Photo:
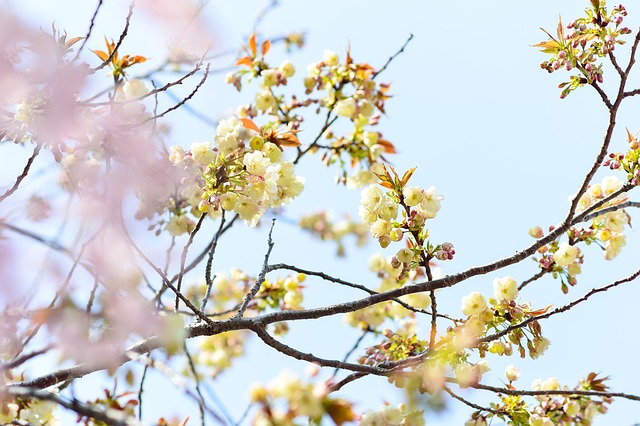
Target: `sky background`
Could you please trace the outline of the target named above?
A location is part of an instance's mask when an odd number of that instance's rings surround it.
[[[554,31],[560,13],[566,22],[581,15],[588,1],[486,2],[335,1],[311,2],[284,0],[262,20],[259,31],[270,38],[292,31],[306,31],[306,48],[287,55],[279,45],[272,48],[273,65],[289,57],[299,72],[290,82],[300,88],[307,64],[320,60],[326,48],[338,52],[342,59],[349,43],[353,59],[379,67],[413,34],[413,41],[379,78],[392,84],[386,114],[378,128],[400,151],[392,160],[397,170],[418,166],[411,183],[427,188],[433,184],[446,198],[430,229],[433,240],[453,242],[457,253],[454,261],[442,265],[446,275],[513,254],[531,243],[528,228],[556,224],[565,216],[568,196],[575,193],[599,148],[609,116],[595,91],[585,88],[560,101],[557,86],[568,75],[560,72],[549,75],[538,66],[545,56],[532,46],[546,37],[539,27]],[[535,378],[557,377],[563,385],[573,386],[591,371],[611,376],[610,385],[617,391],[639,394],[640,370],[635,366],[639,347],[634,316],[640,292],[634,282],[596,296],[592,301],[542,323],[544,334],[552,341],[549,349],[540,360],[489,357],[492,372],[486,376],[488,384],[501,385],[505,366],[512,363],[524,372],[517,384],[527,389]],[[362,283],[377,282],[367,268],[367,257],[379,250],[373,242],[360,251],[348,244],[348,259],[335,258],[335,244],[315,241],[282,219],[275,225],[272,263],[285,262]],[[577,286],[563,296],[558,282],[548,277],[527,288],[520,297],[538,307],[563,305],[596,287],[632,273],[637,267],[640,248],[635,230],[627,230],[628,245],[614,262],[605,262],[598,247],[586,249],[584,269]],[[252,339],[245,358],[211,386],[237,420],[246,406],[244,387],[251,381],[269,381],[284,365],[303,372],[305,364],[286,359]],[[316,158],[305,158],[297,171],[306,178],[305,192],[284,211],[293,221],[301,215],[330,207],[337,218],[347,213],[356,218],[360,193],[331,185],[337,169],[325,169]],[[257,12],[268,3],[264,1],[209,1],[202,16],[217,40],[214,51],[235,50],[250,32]],[[84,35],[95,4],[87,1],[3,1],[33,25],[48,29],[53,21],[72,36]],[[335,319],[294,325],[285,341],[320,356],[346,353],[358,334]],[[224,241],[214,268],[220,272],[238,266],[251,275],[258,274],[266,246],[266,226],[255,230],[241,230]],[[122,51],[152,58],[139,70],[155,66],[166,54],[162,28],[154,17],[136,12]],[[491,296],[493,278],[510,275],[520,282],[537,272],[536,264],[528,260],[497,273],[472,279],[439,294],[439,308],[460,316],[460,297],[476,290]],[[216,73],[189,105],[200,113],[216,120],[248,99],[223,83],[225,73]],[[399,402],[403,396],[379,377],[348,385],[341,394],[360,402],[356,409],[379,408],[383,401]],[[213,139],[214,129],[182,110],[167,119],[173,125],[168,143],[187,147],[193,142]],[[102,34],[117,40],[126,17],[127,2],[106,2],[88,47],[103,50]],[[615,401],[608,416],[596,419],[595,425],[631,425],[640,421],[637,402]],[[634,134],[640,129],[637,119],[638,99],[631,99],[621,111],[612,150],[626,151],[625,126]],[[318,306],[358,294],[337,292],[326,283],[309,280],[304,307]],[[163,409],[175,397],[161,377],[152,377],[147,389],[149,408]],[[429,425],[462,424],[472,410],[453,401],[447,414],[428,415]],[[640,22],[640,6],[629,3],[627,25],[635,30]],[[314,138],[321,124],[310,119],[300,137],[305,144]],[[234,63],[234,54],[211,62],[213,68],[224,68]],[[485,401],[487,395],[475,390],[462,393],[471,400]],[[614,74],[607,68],[604,88],[616,87]],[[139,232],[147,250],[153,252],[154,240]],[[176,75],[158,75],[160,85],[174,79]],[[624,64],[628,54],[624,46],[617,53]],[[2,172],[3,182],[16,173],[9,169]],[[640,79],[631,78],[630,88],[636,88]],[[601,170],[594,181],[611,173]],[[86,50],[84,59],[97,63]],[[191,90],[187,85],[178,96]]]

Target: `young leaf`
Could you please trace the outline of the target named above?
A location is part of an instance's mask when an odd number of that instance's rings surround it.
[[[405,172],[402,178],[401,182],[403,186],[405,186],[409,180],[416,169],[416,167],[413,167]]]
[[[264,41],[261,47],[261,53],[263,57],[267,54],[270,49],[271,45],[270,41],[269,40],[265,40],[267,41]]]
[[[248,55],[237,60],[235,64],[237,66],[241,65],[245,65],[249,67],[251,67],[253,63],[253,61]]]
[[[255,33],[252,33],[249,40],[249,45],[252,53],[252,57],[255,58],[257,53],[256,38]]]
[[[92,52],[98,56],[102,61],[106,61],[108,59],[109,55],[103,51],[99,50],[92,50]]]
[[[247,118],[240,118],[240,120],[245,128],[249,129],[254,130],[259,133],[260,133],[260,128],[251,120]]]

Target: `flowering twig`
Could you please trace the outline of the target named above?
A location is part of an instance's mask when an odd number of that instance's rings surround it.
[[[98,66],[93,69],[94,72],[98,71],[106,67],[112,60],[114,56],[117,52],[128,33],[130,23],[133,13],[135,6],[135,0],[132,0],[129,6],[129,10],[125,22],[125,26],[115,46],[106,59]]]

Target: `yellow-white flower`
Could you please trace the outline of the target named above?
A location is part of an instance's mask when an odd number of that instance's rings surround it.
[[[509,276],[500,279],[498,278],[493,281],[494,292],[494,296],[497,300],[501,300],[514,301],[518,294],[518,288],[517,283],[514,279]]]
[[[126,100],[132,100],[144,97],[148,92],[148,90],[141,79],[131,79],[126,81],[122,87],[123,92],[125,96]]]
[[[193,160],[202,165],[207,165],[215,160],[216,156],[215,152],[212,150],[209,142],[204,142],[200,143],[193,143],[190,148],[192,154]]]
[[[553,255],[555,263],[559,266],[563,267],[567,266],[571,264],[575,261],[578,251],[576,247],[564,242],[560,244],[560,245],[557,251]]]
[[[510,365],[506,367],[505,371],[505,375],[510,382],[516,381],[520,376],[521,372],[520,369],[519,369],[512,365]]]
[[[483,312],[487,305],[485,299],[482,294],[476,291],[462,298],[462,304],[461,309],[464,315],[470,316],[474,315],[478,315]]]

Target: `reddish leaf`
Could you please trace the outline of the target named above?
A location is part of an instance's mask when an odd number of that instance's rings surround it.
[[[256,57],[257,49],[256,42],[256,38],[255,33],[252,33],[249,40],[249,45],[254,59]]]
[[[346,60],[346,65],[350,65],[353,61],[350,54],[350,42],[347,49]]]
[[[92,50],[92,52],[98,56],[102,61],[106,61],[108,59],[109,55],[103,51],[99,50]]]
[[[356,417],[355,413],[353,412],[351,404],[341,399],[337,400],[332,400],[325,403],[325,408],[327,412],[333,421],[337,426],[341,426],[345,423],[354,421]]]
[[[83,37],[75,37],[65,42],[65,46],[66,48],[70,47],[79,41],[85,38]]]
[[[265,40],[267,41],[264,41],[261,47],[261,52],[262,56],[265,56],[268,52],[270,50],[271,44],[269,40]]]
[[[292,133],[282,133],[284,134],[279,134],[276,138],[277,144],[282,146],[293,147],[300,146],[301,144],[297,137]]]
[[[635,136],[634,138],[633,136],[628,129],[627,127],[626,130],[628,137],[628,142],[630,143],[636,140]]]
[[[389,141],[382,139],[378,139],[378,144],[382,146],[385,153],[393,154],[397,153],[397,152],[393,144]]]
[[[530,314],[531,315],[535,317],[535,316],[539,316],[544,314],[548,312],[548,310],[554,305],[550,305],[545,308],[544,308],[529,312]]]
[[[401,182],[403,186],[405,186],[409,180],[416,169],[416,167],[413,167],[405,172],[402,178]]]
[[[259,133],[260,133],[260,128],[251,120],[247,118],[240,118],[240,120],[245,128],[249,129],[254,130]]]
[[[241,65],[245,65],[251,67],[253,63],[253,60],[248,55],[237,60],[235,64],[236,66]]]

